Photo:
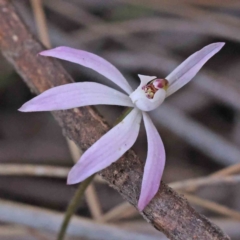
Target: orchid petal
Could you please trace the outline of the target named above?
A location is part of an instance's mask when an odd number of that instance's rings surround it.
[[[148,144],[148,149],[147,158],[144,169],[144,173],[142,183],[141,192],[138,204],[138,208],[142,211],[146,206],[150,202],[157,192],[159,188],[165,164],[165,152],[163,143],[157,130],[147,113],[143,113],[144,124],[146,129]]]
[[[45,111],[62,110],[90,105],[97,105],[101,104],[114,105],[127,106],[132,107],[133,105],[131,99],[126,95],[116,90],[98,83],[90,82],[83,82],[79,83],[72,83],[59,86],[49,89],[26,103],[18,110],[24,112],[41,111]]]
[[[92,69],[101,74],[116,84],[129,94],[133,91],[126,79],[123,76],[117,68],[110,63],[104,59],[92,53],[67,47],[58,47],[53,49],[44,51],[40,53],[40,55],[53,57],[79,64]]]
[[[129,149],[130,149],[135,142],[137,138],[139,131],[141,119],[141,113],[138,109],[133,109],[124,119],[107,133],[103,136],[86,151],[82,156],[75,166],[70,170],[68,177],[68,184],[74,184],[82,181],[93,174],[105,168],[117,160]]]
[[[189,57],[182,63],[172,72],[165,78],[169,81],[169,87],[167,91],[167,96],[171,96],[170,95],[178,90],[190,81],[197,73],[207,61],[219,51],[223,47],[225,43],[219,42],[220,43],[215,43],[208,45],[200,50],[196,52]]]

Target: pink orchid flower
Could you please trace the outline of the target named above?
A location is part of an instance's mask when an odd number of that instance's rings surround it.
[[[40,55],[53,57],[65,60],[85,66],[94,70],[101,74],[113,82],[125,91],[127,95],[116,90],[98,83],[88,82],[73,83],[55,87],[48,90],[24,104],[19,110],[23,112],[63,110],[82,106],[104,104],[132,107],[133,109],[124,119],[96,142],[83,154],[78,162],[70,171],[68,177],[68,184],[75,184],[80,182],[95,173],[105,168],[120,158],[126,151],[132,147],[136,141],[139,131],[142,116],[146,130],[148,143],[148,149],[140,196],[138,204],[138,208],[142,211],[155,195],[158,191],[165,164],[165,152],[163,143],[158,132],[150,118],[147,112],[158,108],[166,98],[182,87],[192,79],[206,62],[224,46],[224,43],[213,43],[196,52],[188,58],[163,80],[154,76],[148,76],[138,75],[141,81],[139,87],[134,91],[120,72],[111,64],[102,58],[91,53],[66,47],[59,47],[41,52]]]

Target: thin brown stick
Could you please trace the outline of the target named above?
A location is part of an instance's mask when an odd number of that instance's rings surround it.
[[[0,48],[3,54],[23,78],[33,92],[38,94],[52,87],[72,82],[72,80],[66,72],[56,60],[41,57],[36,54],[44,49],[32,36],[26,29],[11,3],[7,0],[0,0]],[[226,240],[230,238],[206,218],[199,214],[189,205],[187,201],[162,182],[158,192],[154,198],[141,214],[157,229],[163,231],[171,240],[182,240],[191,239],[200,240],[204,239],[213,240]],[[90,107],[81,108],[63,111],[55,111],[53,114],[62,128],[65,135],[66,135],[85,150],[100,138],[110,128],[98,113]],[[139,196],[143,172],[143,163],[131,149],[119,160],[101,172],[101,174],[111,186],[115,188],[127,200],[136,207]]]

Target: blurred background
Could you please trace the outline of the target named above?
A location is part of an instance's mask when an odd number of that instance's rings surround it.
[[[47,29],[52,47],[64,45],[90,51],[103,57],[115,65],[123,74],[134,88],[140,83],[137,74],[164,77],[192,53],[213,42],[226,42],[224,48],[206,64],[193,81],[172,96],[157,110],[150,114],[157,126],[166,148],[167,160],[163,180],[168,183],[177,182],[171,186],[182,193],[188,192],[190,201],[195,208],[216,223],[233,239],[240,239],[240,117],[240,2],[236,0],[223,1],[211,0],[170,0],[166,1],[142,0],[90,0],[68,0],[42,1],[42,8],[39,0],[12,0],[14,4],[31,32],[38,38],[37,18],[44,22],[41,16],[43,10],[46,16]],[[68,170],[73,164],[71,153],[59,127],[50,113],[21,113],[16,110],[33,96],[22,80],[0,54],[0,224],[0,239],[7,240],[55,239],[64,212],[76,189],[76,186],[66,186],[66,178]],[[135,209],[123,200],[119,194],[97,177],[88,190],[85,198],[82,202],[69,230],[68,239],[143,239],[150,240],[166,238],[141,218]],[[62,61],[63,65],[76,81],[91,81],[98,82],[117,88],[114,84],[89,69]],[[95,108],[112,124],[124,109],[116,106],[99,106]],[[146,136],[143,128],[134,148],[144,162],[146,154]],[[192,179],[186,183],[182,181],[187,179]],[[218,177],[213,180],[213,173]]]

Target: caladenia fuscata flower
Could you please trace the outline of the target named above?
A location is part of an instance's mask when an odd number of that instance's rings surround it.
[[[141,119],[143,119],[147,135],[148,147],[147,155],[142,182],[140,197],[138,203],[139,210],[143,210],[158,191],[165,164],[165,153],[164,146],[158,132],[150,118],[147,112],[158,108],[166,98],[182,87],[192,79],[205,63],[223,47],[225,43],[213,43],[196,52],[188,58],[171,73],[166,78],[160,78],[153,76],[148,76],[138,75],[140,79],[140,86],[134,91],[120,72],[111,64],[102,58],[91,53],[66,47],[59,47],[41,52],[40,55],[58,58],[82,65],[96,71],[110,80],[124,90],[126,94],[101,84],[92,82],[88,82],[72,83],[51,88],[24,104],[19,110],[23,112],[62,110],[90,105],[116,105],[125,106],[133,108],[131,112],[119,123],[97,141],[84,153],[76,164],[69,173],[68,178],[68,184],[75,184],[80,182],[95,173],[105,168],[120,158],[135,142],[139,132]]]

